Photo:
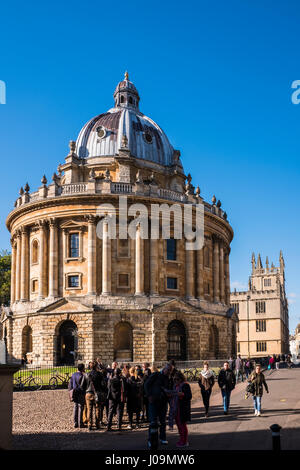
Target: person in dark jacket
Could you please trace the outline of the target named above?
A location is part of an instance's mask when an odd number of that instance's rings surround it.
[[[255,416],[261,416],[261,399],[263,395],[263,386],[268,394],[269,392],[268,387],[263,373],[261,371],[261,366],[258,364],[255,369],[252,373],[249,380],[254,386],[253,400],[254,404]]]
[[[143,390],[142,371],[138,376],[136,369],[133,367],[129,370],[130,376],[127,380],[127,386],[128,384],[127,393],[127,410],[129,421],[128,429],[133,429],[133,415],[136,414],[136,427],[139,428],[140,416],[141,411],[143,406]]]
[[[122,374],[121,369],[118,368],[114,370],[114,374],[113,378],[109,380],[108,385],[109,412],[107,427],[107,431],[111,430],[113,415],[117,413],[117,421],[118,429],[121,430],[122,426],[122,421],[124,410],[124,406],[126,401],[127,385],[125,377],[120,374]]]
[[[98,362],[91,362],[91,370],[87,377],[86,399],[87,411],[87,416],[88,428],[90,432],[92,430],[93,420],[93,411],[95,408],[95,419],[96,429],[100,429],[100,413],[101,395],[103,398],[103,403],[105,400],[107,390],[103,375],[98,369]]]
[[[151,448],[151,438],[150,434],[153,427],[157,425],[158,419],[160,423],[160,438],[161,444],[165,445],[169,443],[166,439],[166,418],[168,398],[164,390],[165,389],[170,389],[169,382],[169,375],[171,371],[171,366],[167,363],[161,372],[153,372],[144,384],[144,388],[147,399],[148,397],[149,425],[149,432],[148,447]]]
[[[208,362],[204,362],[203,366],[203,370],[200,373],[200,377],[198,383],[200,388],[204,406],[205,408],[205,416],[208,417],[209,405],[210,396],[212,391],[212,388],[215,382],[214,375],[213,371],[209,369],[209,365]]]
[[[77,428],[79,427],[82,428],[84,427],[83,420],[83,411],[85,403],[85,392],[87,384],[87,381],[85,373],[85,368],[84,364],[78,364],[78,371],[72,374],[69,384],[68,388],[72,395],[72,400],[74,404],[73,416],[74,422],[74,427]]]
[[[146,381],[150,376],[151,375],[150,364],[146,362],[146,363],[143,364],[143,377],[142,382],[143,380],[143,402],[142,417],[142,421],[145,422],[149,422],[148,405],[148,399],[145,393],[145,391],[144,386]]]
[[[187,422],[191,420],[191,404],[192,394],[190,386],[186,380],[182,372],[177,371],[174,377],[174,387],[173,391],[165,390],[166,395],[171,395],[170,403],[169,424],[172,429],[173,425],[173,421],[174,417],[178,428],[180,438],[176,445],[178,447],[189,447],[188,438],[188,433]]]
[[[230,404],[230,398],[232,390],[235,388],[236,380],[234,372],[229,368],[229,364],[227,360],[218,375],[218,383],[221,390],[223,401],[224,410],[224,414],[227,415],[228,413],[229,408]]]

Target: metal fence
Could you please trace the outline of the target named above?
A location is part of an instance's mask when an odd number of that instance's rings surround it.
[[[30,390],[54,389],[63,388],[67,388],[68,386],[71,375],[77,370],[77,365],[63,365],[57,366],[49,365],[44,365],[34,366],[29,364],[27,365],[22,365],[19,371],[15,373],[13,378],[15,391]],[[194,381],[198,380],[201,369],[202,370],[204,360],[197,360],[195,361],[176,361],[176,368],[182,371],[185,375],[188,381]],[[223,364],[226,359],[221,360],[209,360],[209,367],[214,370],[216,377]],[[267,367],[268,361],[268,357],[256,358],[252,359],[253,362],[260,363],[264,368]],[[157,361],[153,364],[160,370],[166,363],[166,361]],[[137,365],[137,363],[132,362],[128,365],[133,366]],[[87,373],[89,370],[87,367],[86,369]]]

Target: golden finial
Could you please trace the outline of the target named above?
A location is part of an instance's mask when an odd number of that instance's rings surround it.
[[[128,70],[127,72],[126,70],[124,76],[126,81],[127,79],[128,81],[129,77]]]

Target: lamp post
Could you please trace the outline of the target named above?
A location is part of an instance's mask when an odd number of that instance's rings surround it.
[[[250,349],[249,332],[249,305],[250,295],[247,295],[247,323],[248,339],[248,357],[250,357]]]

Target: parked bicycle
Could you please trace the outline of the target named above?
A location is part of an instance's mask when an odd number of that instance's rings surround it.
[[[49,380],[49,385],[51,389],[55,389],[59,387],[58,386],[64,387],[68,386],[70,380],[70,376],[68,372],[67,373],[63,375],[61,374],[56,370],[54,374]]]
[[[39,377],[34,377],[32,373],[28,376],[29,377],[23,378],[21,375],[15,378],[13,382],[14,388],[18,390],[18,391],[22,391],[26,388],[32,390],[41,390],[43,383],[42,379]]]

